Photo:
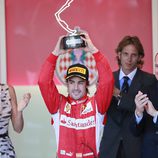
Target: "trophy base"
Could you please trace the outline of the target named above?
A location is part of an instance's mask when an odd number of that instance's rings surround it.
[[[84,35],[69,35],[71,36],[67,36],[63,38],[63,49],[73,49],[82,47],[86,47],[85,41],[81,38],[82,37],[80,36],[85,37]]]

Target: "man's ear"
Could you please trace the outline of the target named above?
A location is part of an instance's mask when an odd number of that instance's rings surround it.
[[[121,56],[121,52],[118,52],[118,57],[120,60]]]
[[[140,55],[139,54],[138,61],[142,61],[141,60],[143,57],[144,56]]]

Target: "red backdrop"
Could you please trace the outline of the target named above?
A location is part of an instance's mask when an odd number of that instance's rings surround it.
[[[40,68],[43,62],[47,56],[53,49],[59,36],[66,33],[57,22],[54,15],[66,1],[67,0],[6,0],[6,20],[7,42],[7,82],[14,85],[36,85]],[[80,26],[80,28],[88,31],[94,44],[106,55],[113,70],[117,69],[117,63],[115,59],[115,49],[119,41],[126,35],[138,35],[145,49],[145,64],[143,69],[149,72],[152,72],[152,47],[151,4],[151,0],[116,0],[92,0],[74,0],[71,4],[70,8],[66,9],[61,15],[62,19],[66,21],[72,29],[76,26]]]

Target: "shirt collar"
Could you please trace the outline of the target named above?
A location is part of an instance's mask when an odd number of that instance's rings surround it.
[[[128,76],[131,81],[132,81],[137,71],[137,68],[135,68],[132,72],[127,75],[125,75],[125,74],[122,69],[121,67],[119,75],[119,80],[120,80],[125,76]]]
[[[86,95],[81,98],[77,100],[75,100],[69,96],[68,97],[68,102],[72,105],[81,104],[87,101],[88,96]]]

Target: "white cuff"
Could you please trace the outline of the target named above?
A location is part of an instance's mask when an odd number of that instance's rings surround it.
[[[156,125],[158,114],[154,117],[153,116],[153,121]]]
[[[137,124],[139,124],[143,117],[144,116],[138,116],[135,111],[135,116]]]

